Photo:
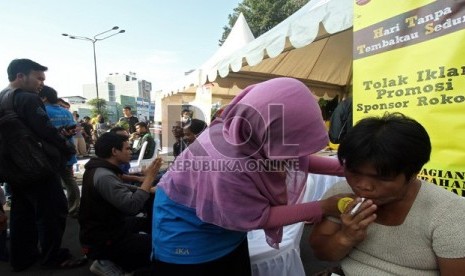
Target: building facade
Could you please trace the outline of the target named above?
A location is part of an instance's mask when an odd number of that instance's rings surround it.
[[[122,115],[121,107],[130,106],[134,115],[138,117],[140,121],[154,122],[154,104],[151,99],[152,84],[145,80],[139,80],[134,72],[129,72],[129,74],[111,73],[107,76],[104,82],[98,83],[99,98],[107,101],[107,109],[110,122],[116,122]],[[85,84],[83,87],[83,96],[88,99],[93,99],[97,98],[95,84]]]

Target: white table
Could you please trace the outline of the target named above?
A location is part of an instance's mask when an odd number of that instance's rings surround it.
[[[280,249],[275,249],[271,247],[266,243],[264,231],[262,230],[253,230],[248,233],[248,241],[252,270],[252,275],[257,276],[305,276],[304,268],[300,256],[300,241],[303,233],[304,223],[303,222],[285,226],[283,230],[283,236],[282,241],[279,245]],[[313,179],[308,177],[305,191],[301,202],[310,202],[312,189],[308,189],[313,185]]]
[[[283,227],[283,237],[279,250],[272,248],[266,243],[264,230],[253,230],[248,233],[248,244],[253,276],[305,276],[304,268],[300,256],[300,243],[302,236],[304,226],[303,222]],[[302,202],[307,202],[319,200],[327,190],[336,183],[346,179],[342,177],[323,175],[309,174],[307,181],[306,188]]]
[[[264,276],[305,276],[304,268],[300,256],[300,242],[303,231],[304,223],[298,223],[289,226],[285,226],[283,232],[283,238],[279,249],[272,248],[265,242],[265,235],[263,230],[256,230],[248,232],[249,251],[252,269],[252,275],[257,276],[259,275]]]
[[[311,196],[310,195],[309,201],[316,201],[321,199],[325,193],[327,191],[336,183],[341,181],[345,181],[345,177],[333,176],[327,175],[313,174],[309,174],[308,178],[310,178],[314,181],[309,182],[308,180],[307,183],[307,187],[308,189],[309,187]]]

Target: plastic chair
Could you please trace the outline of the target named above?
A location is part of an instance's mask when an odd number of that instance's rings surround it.
[[[157,158],[158,153],[157,149],[158,147],[156,139],[155,142],[155,149],[153,154],[151,158],[143,159],[148,143],[148,141],[145,141],[142,145],[138,159],[130,162],[130,167],[129,172],[132,173],[136,173],[142,171],[142,167],[143,168],[149,164],[156,158]]]
[[[141,163],[147,147],[148,143],[146,140],[142,145],[139,155],[137,160],[133,161],[130,162],[130,167],[129,172],[132,173],[140,172],[141,170]]]

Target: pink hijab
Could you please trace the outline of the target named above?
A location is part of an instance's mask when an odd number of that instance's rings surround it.
[[[205,222],[214,224],[227,229],[238,231],[246,231],[262,228],[268,219],[270,207],[295,203],[297,197],[304,188],[308,166],[308,156],[324,148],[329,141],[319,106],[308,88],[298,80],[289,78],[277,78],[247,87],[236,97],[224,111],[177,159],[162,179],[159,185],[173,201],[191,208],[195,208],[197,216]],[[271,160],[298,160],[298,168],[288,170],[287,177],[275,171],[263,171],[270,167],[259,165]],[[282,237],[282,227],[275,229],[265,229],[269,243],[273,246],[280,242]]]

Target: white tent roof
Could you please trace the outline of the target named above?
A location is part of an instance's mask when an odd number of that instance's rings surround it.
[[[219,49],[205,62],[197,69],[192,72],[185,77],[181,82],[182,83],[175,88],[179,91],[187,90],[186,89],[191,86],[196,86],[204,84],[207,82],[207,74],[204,72],[208,72],[212,70],[213,66],[217,64],[219,60],[221,60],[229,56],[236,51],[255,39],[246,20],[242,13],[241,13],[232,28],[230,33],[225,41]]]
[[[252,33],[242,13],[240,14],[227,38],[221,47],[216,51],[214,55],[203,64],[200,68],[203,72],[207,72],[211,71],[213,67],[221,60],[226,58],[236,51],[242,48],[250,42],[254,40],[255,38]],[[207,81],[206,74],[201,74],[200,84],[203,84]]]
[[[208,72],[200,72],[201,85],[208,79],[202,74],[207,74],[209,82],[219,81],[218,76],[224,78],[228,76],[238,78],[244,77],[250,79],[268,79],[274,76],[286,76],[298,78],[312,86],[321,86],[329,85],[341,87],[346,85],[350,82],[352,65],[352,33],[351,28],[353,24],[353,5],[351,0],[312,0],[295,13],[275,27],[232,54],[217,61]]]

